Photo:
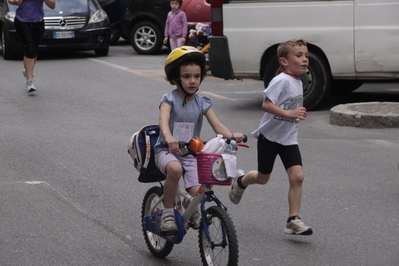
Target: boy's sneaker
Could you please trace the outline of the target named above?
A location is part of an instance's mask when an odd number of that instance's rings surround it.
[[[36,89],[33,83],[33,80],[27,80],[25,85],[28,93],[35,92],[36,90]]]
[[[239,203],[241,199],[245,189],[239,187],[237,183],[237,179],[245,175],[245,173],[243,170],[239,169],[236,173],[236,178],[234,178],[228,192],[229,199],[233,202],[231,203],[237,204]]]
[[[313,232],[311,227],[307,226],[303,223],[299,217],[296,217],[296,218],[292,220],[287,224],[285,230],[284,228],[284,233],[288,234],[299,235],[311,235]]]
[[[161,221],[160,228],[162,232],[177,232],[178,230],[177,226],[175,222],[175,216],[173,212],[168,212],[166,213],[164,212],[161,217]]]

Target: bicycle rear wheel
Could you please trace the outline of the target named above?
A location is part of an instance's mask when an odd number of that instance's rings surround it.
[[[150,251],[154,256],[159,258],[163,258],[170,254],[173,248],[173,243],[169,242],[165,239],[151,232],[146,230],[143,223],[143,231],[145,241]],[[159,187],[151,187],[147,192],[144,197],[142,205],[142,222],[143,222],[143,218],[147,215],[151,214],[150,211],[162,195],[162,189]],[[161,202],[154,211],[159,211],[165,208]]]
[[[208,266],[212,265],[217,266],[233,266],[238,265],[238,246],[236,232],[232,221],[230,217],[224,209],[218,206],[212,206],[207,209],[207,225],[211,242],[208,242],[203,224],[202,222],[199,232],[199,246],[203,265]]]

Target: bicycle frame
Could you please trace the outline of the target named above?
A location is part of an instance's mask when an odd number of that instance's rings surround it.
[[[157,212],[157,207],[162,203],[164,196],[162,195],[155,203],[150,212],[152,215],[145,216],[143,222],[146,230],[151,232],[175,244],[181,243],[189,227],[187,226],[189,219],[196,209],[200,204],[200,209],[203,228],[208,241],[211,242],[211,239],[209,235],[208,226],[205,210],[205,206],[206,202],[214,202],[218,206],[225,208],[219,199],[215,195],[210,185],[202,185],[200,189],[202,191],[197,195],[193,197],[184,190],[179,188],[175,200],[176,209],[175,210],[176,223],[178,227],[178,233],[171,235],[166,235],[159,231],[159,224],[161,220],[160,218],[162,214],[163,210]],[[185,210],[182,205],[183,199],[192,200]],[[225,232],[223,232],[223,236],[225,236]]]

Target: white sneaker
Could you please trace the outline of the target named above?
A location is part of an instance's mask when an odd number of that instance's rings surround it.
[[[228,196],[232,203],[237,204],[239,203],[241,199],[245,189],[240,188],[237,183],[237,178],[245,175],[245,173],[243,170],[239,169],[236,173],[236,178],[234,178],[230,187],[228,191]]]
[[[313,232],[311,227],[307,226],[303,223],[299,217],[297,217],[293,220],[292,220],[287,224],[285,230],[284,228],[284,232],[285,234],[302,235],[311,235]]]
[[[177,226],[175,222],[175,216],[173,212],[168,212],[166,213],[164,212],[161,217],[161,221],[160,228],[162,232],[177,232],[178,230]]]
[[[33,80],[27,80],[25,86],[27,90],[28,93],[35,92],[36,90],[36,89],[33,83]]]

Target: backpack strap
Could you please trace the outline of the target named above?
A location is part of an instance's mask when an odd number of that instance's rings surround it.
[[[146,150],[144,162],[142,167],[145,169],[147,169],[150,160],[151,152],[151,148],[150,135],[150,131],[149,133],[147,129],[143,132],[145,132]]]
[[[150,130],[149,128],[145,128],[144,132],[145,134],[146,151],[145,155],[146,154],[143,164],[143,169],[147,169],[148,166],[150,161],[151,155],[151,140],[150,136],[154,134],[157,134],[157,131],[155,130]]]

